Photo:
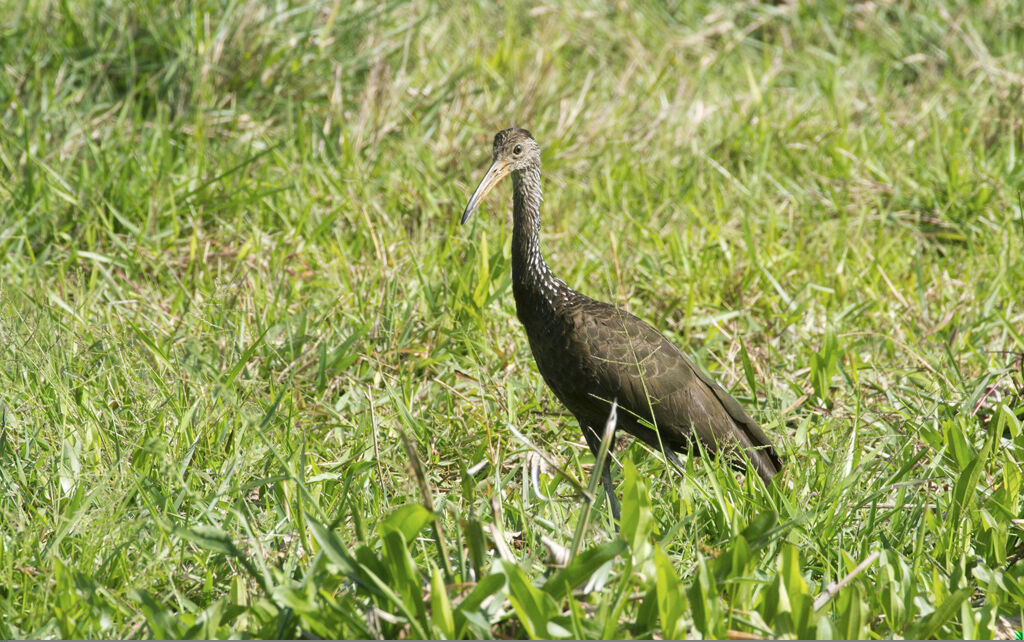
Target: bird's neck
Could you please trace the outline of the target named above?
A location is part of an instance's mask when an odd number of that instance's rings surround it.
[[[532,309],[540,305],[550,308],[567,299],[573,292],[565,283],[555,277],[543,258],[539,242],[541,191],[539,166],[513,172],[513,213],[512,264],[513,290],[520,318],[526,323]]]

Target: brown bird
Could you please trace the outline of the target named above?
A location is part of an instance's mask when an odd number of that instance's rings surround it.
[[[513,183],[512,281],[517,314],[525,329],[538,369],[548,386],[579,422],[591,451],[597,456],[603,427],[615,399],[619,407],[617,427],[635,436],[678,466],[677,452],[692,452],[698,439],[708,454],[726,454],[738,470],[745,470],[744,456],[766,485],[781,468],[782,461],[759,424],[746,413],[740,404],[652,326],[623,310],[580,294],[554,275],[543,258],[539,243],[541,192],[540,147],[527,130],[512,128],[499,132],[493,140],[493,162],[466,206],[460,222],[465,225],[488,192],[502,179],[511,174]],[[611,479],[610,468],[607,460],[601,476],[616,521],[621,516]]]

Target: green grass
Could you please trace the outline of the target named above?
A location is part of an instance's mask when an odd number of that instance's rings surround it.
[[[1019,3],[672,3],[638,10],[623,3],[460,5],[421,3],[102,2],[9,0],[0,13],[0,635],[4,637],[490,637],[724,636],[730,630],[770,636],[989,637],[1024,629],[1024,524],[1021,520],[1024,395],[1024,135],[1024,14]],[[683,476],[638,444],[614,453],[624,519],[616,535],[600,493],[589,517],[581,492],[591,484],[593,461],[579,431],[540,380],[515,313],[510,284],[508,187],[499,188],[465,229],[456,220],[488,163],[492,133],[514,123],[531,129],[544,149],[544,249],[555,272],[583,292],[628,308],[657,326],[733,392],[776,439],[788,466],[770,491],[723,465],[690,459]],[[549,566],[547,540],[568,548],[579,531],[583,548],[563,570]]]

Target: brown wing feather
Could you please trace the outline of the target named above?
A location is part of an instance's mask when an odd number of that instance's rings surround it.
[[[764,431],[726,391],[692,363],[678,348],[651,326],[634,316],[609,305],[591,301],[571,317],[576,345],[567,352],[576,355],[572,363],[561,362],[561,377],[550,377],[540,368],[556,394],[580,420],[599,425],[607,414],[607,404],[613,397],[628,414],[620,414],[622,427],[633,434],[646,429],[635,419],[640,418],[656,425],[663,444],[674,450],[684,450],[695,434],[709,451],[743,449],[766,482],[781,468],[781,460]],[[652,435],[638,435],[649,443]],[[538,365],[547,360],[537,355]]]

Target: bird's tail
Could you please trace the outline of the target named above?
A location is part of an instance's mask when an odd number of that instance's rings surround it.
[[[766,486],[769,485],[772,479],[782,468],[782,461],[775,449],[770,443],[760,445],[753,445],[746,448],[745,451],[755,470],[764,482]]]

